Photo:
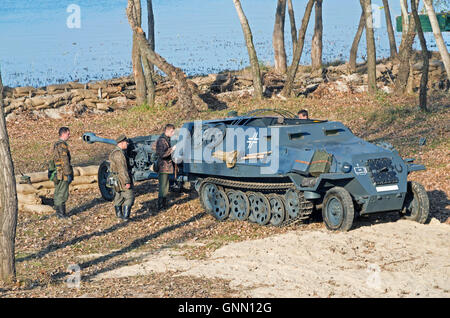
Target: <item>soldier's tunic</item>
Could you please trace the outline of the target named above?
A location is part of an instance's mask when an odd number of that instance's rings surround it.
[[[156,152],[159,158],[159,174],[158,172],[159,188],[158,200],[161,204],[168,195],[169,189],[169,174],[174,174],[174,166],[171,155],[171,145],[170,138],[163,133],[157,141],[156,146]]]
[[[71,157],[67,142],[60,139],[53,146],[53,152],[52,156],[56,166],[57,173],[55,182],[54,201],[54,206],[61,206],[65,204],[68,198],[69,194],[69,187],[68,176],[71,175],[73,176],[73,168],[71,164]]]
[[[132,188],[132,180],[129,174],[127,166],[127,161],[124,152],[119,147],[115,147],[115,148],[111,153],[109,157],[111,173],[115,174],[117,181],[117,186],[114,187],[115,191],[114,206],[129,206],[131,207],[134,203],[134,194]],[[125,188],[126,184],[130,184],[131,185],[130,189]]]

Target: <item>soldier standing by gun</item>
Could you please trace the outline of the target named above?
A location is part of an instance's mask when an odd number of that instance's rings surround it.
[[[55,175],[51,179],[55,182],[54,201],[54,207],[59,218],[64,218],[68,217],[66,213],[66,201],[68,200],[69,192],[69,186],[73,179],[73,168],[71,164],[71,157],[67,142],[70,137],[70,131],[68,127],[61,127],[59,130],[59,140],[54,143],[52,155],[56,170]]]
[[[114,188],[115,192],[114,205],[116,216],[125,220],[129,220],[132,206],[134,203],[134,194],[132,188],[132,180],[129,173],[127,165],[127,160],[125,154],[125,152],[128,146],[128,140],[125,135],[121,135],[116,139],[117,145],[109,156],[111,174],[114,179]]]
[[[169,190],[169,174],[174,174],[174,165],[171,156],[174,151],[177,145],[171,146],[170,138],[174,135],[175,131],[175,126],[172,124],[167,124],[165,127],[164,132],[157,141],[156,146],[156,153],[158,156],[158,175],[159,187],[158,202],[157,206],[158,210],[162,209],[167,207],[167,197]]]

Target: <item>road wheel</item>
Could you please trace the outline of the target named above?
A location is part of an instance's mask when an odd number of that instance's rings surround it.
[[[199,195],[201,204],[207,213],[212,214],[214,207],[214,202],[216,194],[219,190],[216,185],[207,182],[202,184],[201,184],[199,188]]]
[[[219,189],[215,194],[215,195],[212,202],[212,214],[217,220],[222,221],[226,219],[228,217],[230,209],[229,208],[229,202],[228,198],[226,194],[223,190]]]
[[[423,224],[427,221],[429,214],[429,199],[426,191],[423,186],[419,183],[413,181],[409,181],[407,185],[407,192],[402,213],[404,218],[418,222]]]
[[[230,208],[230,215],[229,213],[230,218],[240,220],[242,221],[247,220],[250,213],[250,206],[249,201],[245,193],[241,191],[235,190],[228,190],[227,195],[229,200]]]
[[[346,231],[350,230],[353,224],[355,212],[352,198],[348,192],[348,191],[341,187],[335,187],[327,191],[324,198],[322,208],[322,214],[323,220],[326,226],[329,230],[336,231]]]
[[[270,223],[274,226],[281,226],[283,223],[286,217],[286,213],[284,200],[282,196],[277,194],[269,194],[268,198],[270,203],[272,215],[270,221]]]

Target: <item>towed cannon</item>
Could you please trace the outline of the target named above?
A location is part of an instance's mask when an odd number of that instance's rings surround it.
[[[173,158],[179,169],[176,181],[193,181],[203,208],[218,220],[246,220],[263,225],[282,226],[309,219],[314,207],[321,208],[323,220],[328,229],[346,231],[352,228],[355,218],[359,215],[397,211],[407,218],[422,223],[427,220],[429,212],[428,196],[422,185],[407,180],[408,175],[412,172],[426,169],[423,165],[414,164],[412,159],[402,159],[396,150],[388,143],[372,144],[357,137],[342,123],[323,120],[297,119],[293,114],[283,110],[265,109],[253,111],[242,116],[213,120],[186,122],[172,141],[178,145]],[[129,157],[130,171],[135,181],[154,178],[158,175],[150,169],[156,158],[151,146],[159,135],[130,138]],[[103,198],[102,184],[108,168],[105,162],[99,167],[99,185]],[[82,139],[87,142],[106,141],[94,135],[85,134]]]
[[[127,149],[128,169],[132,177],[133,181],[140,181],[157,178],[157,173],[154,172],[152,166],[156,160],[154,152],[151,146],[159,137],[159,135],[150,135],[131,138],[129,140],[129,145]],[[112,201],[114,197],[114,192],[113,188],[108,186],[107,182],[110,172],[110,163],[106,160],[100,164],[98,172],[98,179],[99,189],[103,198],[109,201]],[[82,140],[90,144],[98,142],[107,144],[116,145],[116,140],[104,138],[96,136],[93,132],[88,132],[82,135]]]

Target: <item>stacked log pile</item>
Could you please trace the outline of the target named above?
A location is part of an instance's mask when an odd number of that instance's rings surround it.
[[[128,106],[134,103],[135,95],[135,87],[133,78],[129,77],[123,77],[115,79],[84,84],[76,82],[71,82],[64,84],[49,85],[45,87],[35,88],[30,86],[11,88],[5,88],[5,114],[7,115],[14,111],[28,111],[53,109],[66,107],[68,113],[73,112],[80,113],[87,110],[102,111],[110,111],[119,108]]]
[[[43,198],[52,196],[54,192],[54,182],[49,180],[48,177],[47,171],[27,174],[25,179],[22,175],[16,175],[16,185],[19,210],[34,213],[54,213],[52,206],[43,204]],[[97,188],[98,176],[98,166],[87,166],[85,167],[74,167],[74,179],[70,186],[70,191],[74,191]]]
[[[18,111],[42,111],[46,116],[58,118],[60,113],[71,115],[78,115],[85,112],[104,112],[135,105],[135,83],[132,76],[127,76],[114,79],[86,83],[70,82],[65,84],[49,85],[45,87],[35,88],[30,86],[13,88],[5,87],[5,115]],[[348,63],[337,63],[337,65],[330,65],[314,71],[308,66],[300,66],[295,80],[294,91],[297,96],[307,96],[317,90],[316,94],[322,91],[330,92],[357,93],[367,91],[367,76],[364,62],[359,65],[356,73],[350,73]],[[214,103],[250,96],[253,94],[251,71],[247,68],[242,70],[189,78],[190,83],[208,108],[214,108]],[[378,88],[388,93],[392,91],[393,84],[398,74],[399,62],[395,60],[385,59],[378,62],[376,69],[377,83]],[[432,52],[430,57],[429,80],[429,88],[437,90],[449,90],[450,84],[438,52]],[[156,75],[156,103],[168,106],[172,106],[177,99],[177,93],[174,83],[163,77]],[[268,97],[277,96],[284,86],[285,76],[274,72],[267,68],[262,71],[264,93]],[[411,59],[411,77],[408,86],[408,92],[418,91],[420,81],[422,64],[420,53],[415,52]]]
[[[321,85],[322,89],[317,92],[318,95],[322,94],[324,90],[328,92],[358,93],[367,91],[367,74],[365,74],[365,64],[358,65],[359,70],[355,73],[349,72],[348,64],[343,64],[336,66],[329,66],[324,71],[323,77],[325,84]],[[398,75],[399,67],[399,62],[394,60],[386,59],[378,62],[376,67],[377,87],[384,92],[389,93],[393,92],[394,81]],[[432,90],[440,90],[449,91],[450,85],[443,63],[440,59],[439,53],[433,52],[430,57],[429,63],[428,84],[428,88]],[[408,81],[408,92],[417,92],[420,86],[421,72],[423,63],[420,53],[415,52],[411,59],[410,77]],[[310,78],[310,82],[315,79]]]

